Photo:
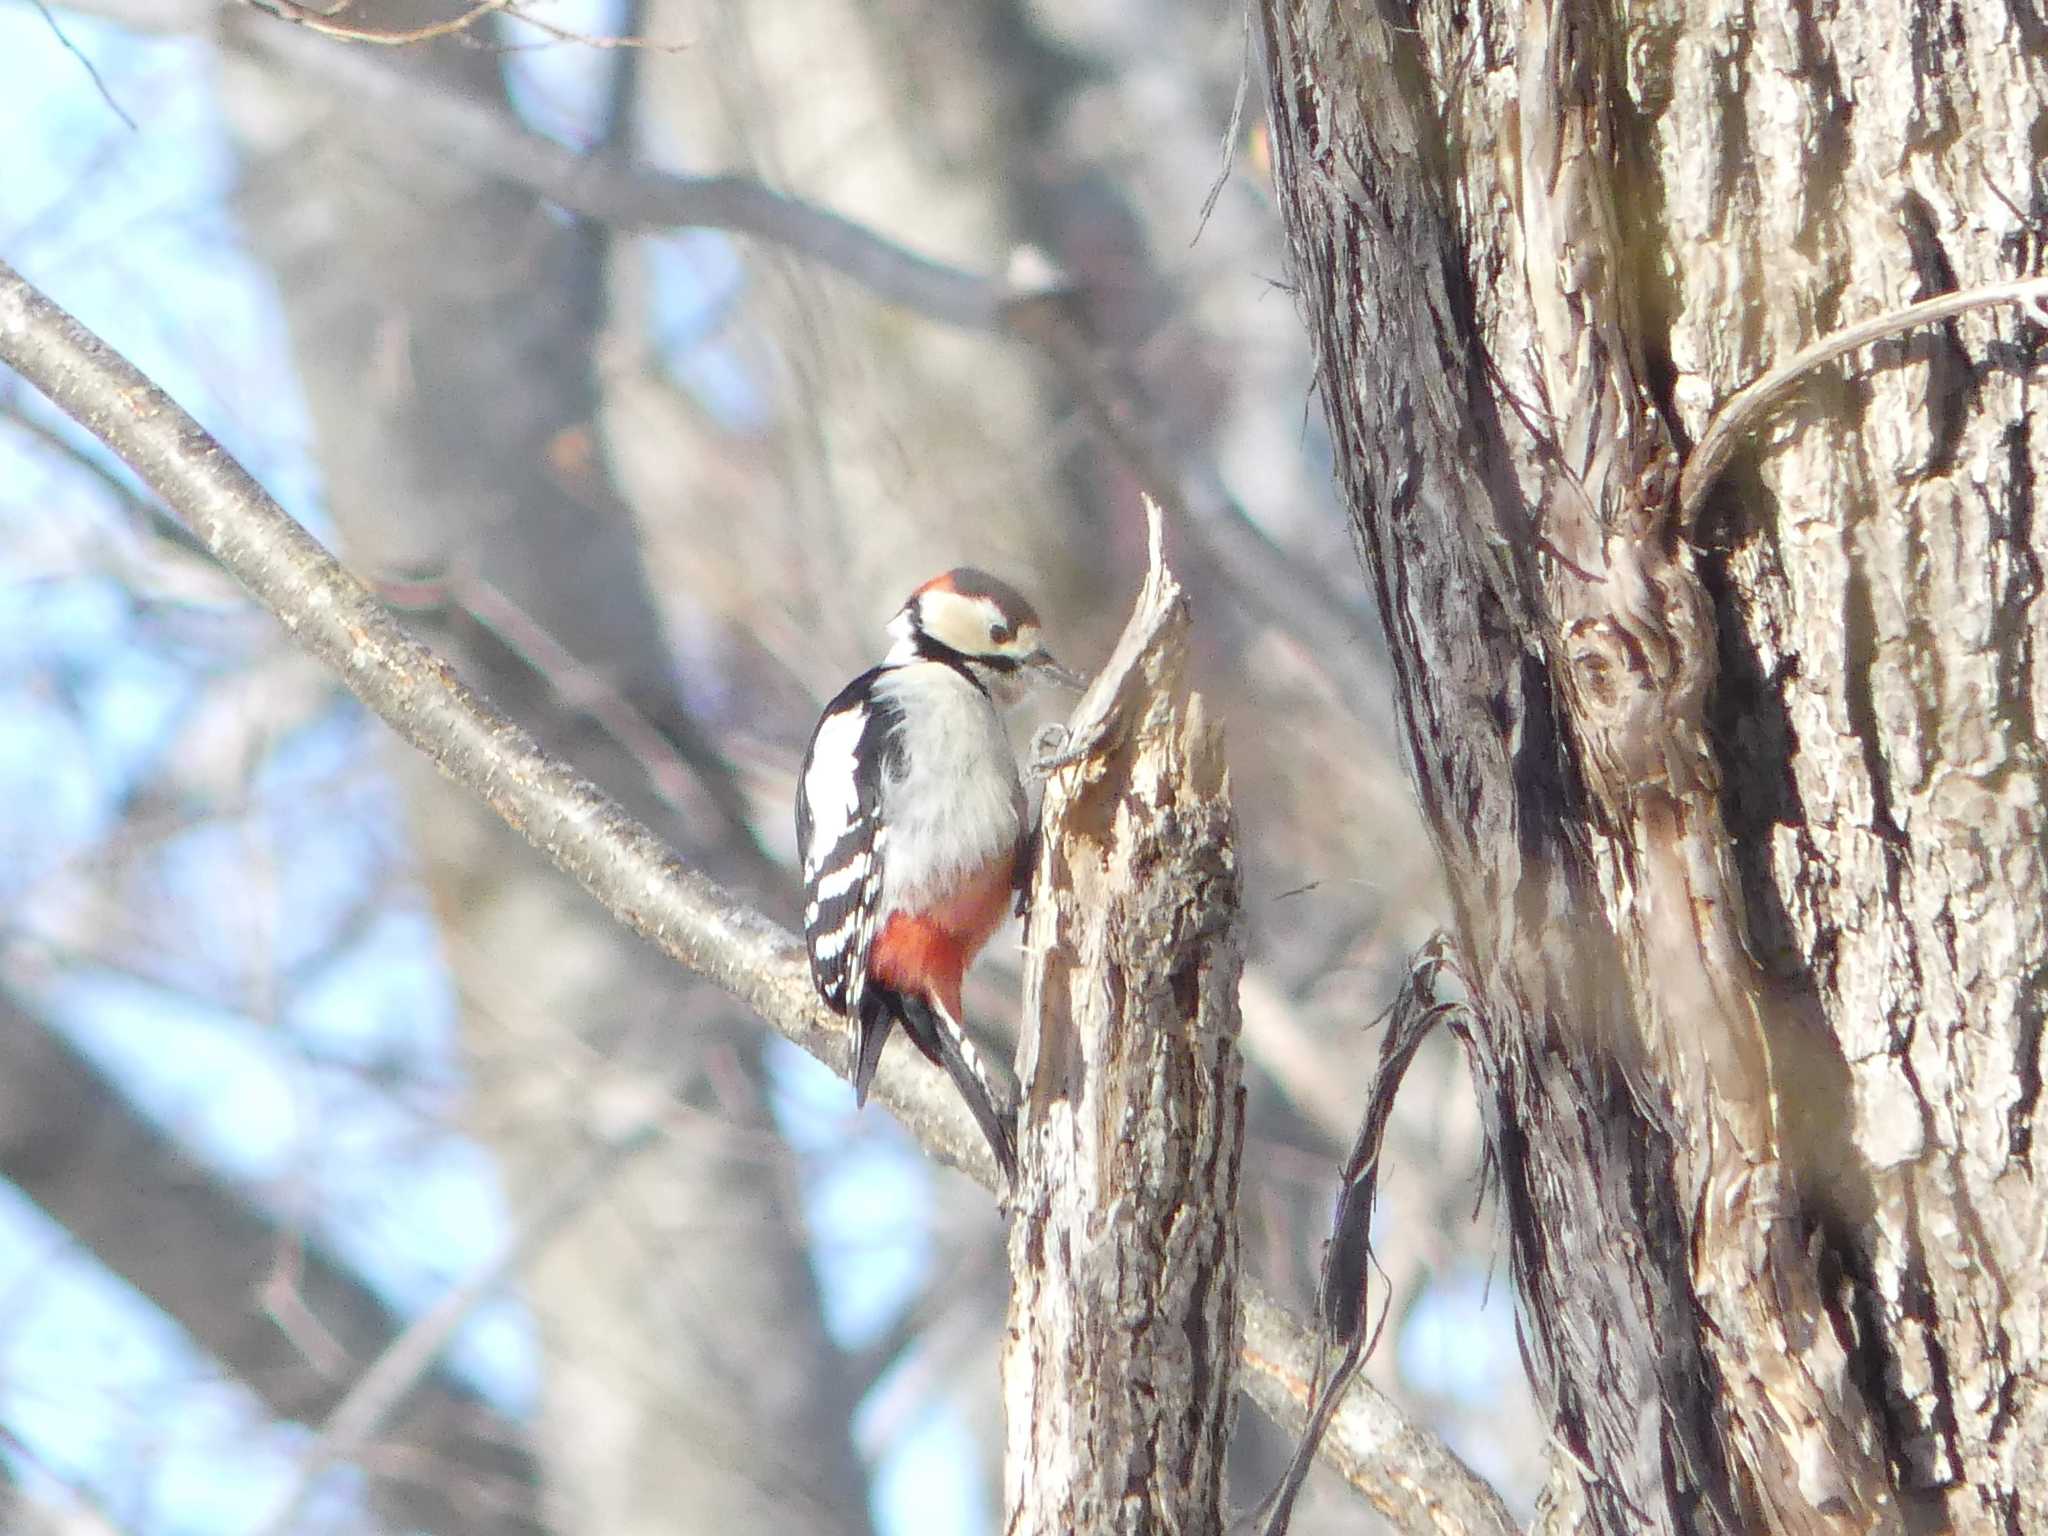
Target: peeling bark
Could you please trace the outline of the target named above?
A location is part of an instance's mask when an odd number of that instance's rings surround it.
[[[1780,1131],[1768,985],[1749,948],[1744,907],[1720,810],[1721,778],[1705,719],[1717,672],[1713,612],[1677,509],[1678,461],[1671,434],[1650,393],[1617,203],[1618,133],[1601,7],[1574,0],[1526,5],[1517,56],[1523,265],[1534,323],[1530,353],[1545,410],[1536,574],[1542,601],[1537,641],[1560,688],[1579,773],[1592,796],[1588,839],[1608,927],[1617,939],[1646,1071],[1640,1090],[1669,1128],[1705,1348],[1720,1372],[1725,1437],[1771,1532],[1895,1532],[1899,1519],[1866,1402],[1848,1374],[1848,1320],[1829,1316],[1802,1228],[1798,1182]]]
[[[1276,172],[1345,487],[1388,629],[1414,774],[1451,883],[1476,1022],[1469,1041],[1488,1110],[1536,1375],[1565,1453],[1552,1507],[1598,1530],[2048,1530],[2038,1471],[2048,1431],[2041,1269],[2048,1213],[2033,1174],[2048,960],[2040,719],[2044,534],[2031,513],[2042,428],[2028,401],[2041,333],[2006,311],[1877,346],[1870,373],[1845,389],[1824,373],[1736,463],[1695,528],[1673,495],[1688,440],[1704,434],[1713,407],[1821,334],[1943,289],[2007,280],[2039,261],[2048,205],[2038,147],[2048,126],[2048,26],[1984,2],[1758,10],[1730,3],[1612,8],[1579,0],[1389,9],[1267,5]]]
[[[1511,1236],[1510,1258],[1525,1304],[1530,1368],[1571,1457],[1595,1470],[1586,1494],[1598,1528],[1618,1532],[1738,1531],[1712,1419],[1665,1139],[1645,1134],[1611,1043],[1627,1035],[1613,952],[1578,916],[1597,902],[1579,828],[1558,813],[1581,799],[1560,749],[1561,723],[1550,681],[1521,645],[1528,602],[1513,567],[1529,542],[1529,523],[1504,451],[1473,322],[1471,283],[1460,258],[1438,128],[1412,35],[1369,9],[1335,20],[1311,5],[1273,5],[1265,13],[1277,181],[1341,473],[1388,636],[1403,730],[1427,824],[1443,858],[1478,1021],[1471,1046]]]
[[[1085,753],[1049,781],[1028,935],[1018,1172],[1010,1243],[1013,1289],[1003,1368],[1010,1440],[1005,1469],[1006,1531],[1061,1536],[1074,1532],[1222,1532],[1224,1452],[1234,1416],[1239,1309],[1236,1207],[1244,1117],[1236,993],[1242,962],[1236,855],[1221,739],[1184,679],[1189,619],[1178,585],[1159,561],[1155,526],[1153,567],[1122,643],[1074,717],[1071,753]]]

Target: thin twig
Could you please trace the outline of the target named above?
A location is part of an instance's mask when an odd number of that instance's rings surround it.
[[[456,17],[410,29],[389,31],[353,26],[331,20],[327,14],[292,0],[247,0],[257,9],[279,20],[303,27],[325,36],[348,41],[386,46],[406,46],[425,43],[469,30],[492,13],[506,9],[512,0],[478,0],[466,11]]]
[[[103,1507],[100,1496],[82,1485],[73,1475],[52,1465],[39,1454],[37,1448],[4,1423],[0,1423],[0,1449],[16,1468],[29,1468],[53,1489],[60,1489],[73,1506],[59,1514],[50,1508],[57,1500],[39,1492],[35,1504],[50,1513],[48,1529],[69,1536],[121,1536],[122,1530]],[[12,1515],[27,1496],[19,1490],[20,1472],[10,1469],[8,1485],[0,1484],[0,1515]]]
[[[1196,232],[1189,242],[1191,246],[1198,242],[1230,178],[1245,111],[1253,65],[1253,56],[1250,0],[1243,0],[1243,35],[1240,68],[1230,116],[1222,139],[1219,169],[1199,209]]]
[[[2026,305],[2039,313],[2048,300],[2048,277],[2034,277],[1944,294],[1858,322],[1814,343],[1732,395],[1717,411],[1685,465],[1679,482],[1680,527],[1690,529],[1696,524],[1704,499],[1727,467],[1741,441],[1765,410],[1775,404],[1800,377],[1848,352],[1917,326],[1940,323],[1976,309],[2011,303]]]
[[[646,52],[673,56],[688,52],[693,45],[686,43],[664,43],[642,34],[636,24],[627,24],[622,32],[598,35],[559,26],[526,11],[510,11],[509,19],[540,32],[549,40],[544,43],[500,43],[497,50],[504,53],[528,52],[563,44],[599,50],[617,50],[629,53]]]
[[[208,553],[191,534],[152,499],[139,494],[109,463],[97,458],[60,432],[23,411],[13,399],[0,400],[0,420],[4,420],[97,481],[108,494],[116,500],[140,530],[177,548],[183,552],[203,557]]]
[[[536,680],[549,689],[563,709],[586,717],[640,768],[655,795],[678,814],[688,810],[694,790],[704,787],[696,766],[616,682],[582,660],[497,586],[472,569],[452,574],[448,592],[469,618],[530,668]]]
[[[61,46],[79,61],[99,94],[107,105],[131,132],[140,132],[137,123],[122,107],[113,95],[91,59],[71,41],[43,0],[32,0],[36,8]]]
[[[289,1536],[322,1475],[336,1463],[359,1460],[364,1449],[423,1379],[465,1321],[562,1230],[619,1166],[653,1142],[655,1127],[651,1118],[597,1144],[544,1193],[494,1260],[451,1288],[392,1341],[335,1407],[301,1461],[293,1482],[269,1519],[259,1529],[259,1536]]]
[[[682,965],[741,999],[781,1034],[843,1075],[851,1063],[845,1027],[817,998],[802,950],[789,933],[678,862],[660,840],[596,788],[544,753],[530,735],[470,691],[281,508],[207,432],[124,359],[0,261],[0,358],[113,450],[182,517],[217,559],[368,707],[451,778],[475,793],[617,918]],[[1403,1531],[1512,1536],[1498,1497],[1441,1442],[1376,1395],[1354,1392],[1325,1441],[1325,1455],[1380,1508],[1401,1508]],[[885,1058],[874,1090],[929,1154],[994,1187],[996,1170],[978,1129],[941,1074],[904,1054]],[[1247,1283],[1242,1354],[1247,1389],[1291,1433],[1302,1429],[1316,1345],[1313,1332]],[[1418,1478],[1430,1491],[1426,1509],[1413,1503]]]
[[[1356,720],[1377,725],[1391,723],[1384,685],[1368,669],[1348,664],[1369,651],[1368,620],[1344,603],[1323,571],[1278,546],[1213,474],[1204,479],[1179,475],[1154,417],[1121,381],[1117,360],[1097,349],[1060,295],[1011,304],[1007,315],[1010,332],[1043,352],[1099,437],[1151,497],[1165,508],[1175,526],[1200,539],[1218,568],[1239,575],[1238,596],[1259,621],[1299,638],[1310,657],[1329,659],[1324,676]]]

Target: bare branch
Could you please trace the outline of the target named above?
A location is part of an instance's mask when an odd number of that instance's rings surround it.
[[[1355,1136],[1357,1124],[1357,1088],[1353,1063],[1343,1058],[1343,1047],[1318,1035],[1268,970],[1248,962],[1240,987],[1242,1047],[1247,1058],[1280,1088],[1297,1114],[1316,1128],[1331,1149],[1340,1150]]]
[[[12,399],[0,403],[0,420],[4,420],[99,483],[137,525],[139,530],[169,543],[187,553],[203,557],[206,553],[189,532],[152,499],[142,496],[108,464],[25,411]]]
[[[252,6],[270,16],[334,39],[387,46],[401,46],[421,44],[467,31],[495,12],[507,9],[512,0],[477,0],[465,11],[455,17],[409,29],[391,31],[352,26],[334,20],[331,14],[293,0],[246,0]]]
[[[1037,347],[1049,360],[1099,438],[1180,527],[1196,534],[1220,569],[1237,574],[1239,598],[1263,622],[1300,638],[1309,656],[1329,659],[1324,675],[1358,721],[1391,726],[1385,687],[1371,669],[1349,664],[1372,644],[1365,618],[1342,602],[1324,571],[1298,559],[1274,542],[1213,473],[1180,474],[1153,415],[1120,380],[1117,359],[1100,354],[1072,313],[1066,295],[1053,293],[1010,304],[1007,323],[1011,333]]]
[[[1399,1532],[1433,1536],[1517,1536],[1518,1526],[1499,1496],[1456,1457],[1440,1438],[1417,1425],[1367,1381],[1355,1381],[1323,1434],[1318,1457],[1336,1470]],[[1308,1427],[1311,1396],[1318,1371],[1318,1346],[1298,1321],[1249,1278],[1242,1285],[1242,1381],[1252,1399],[1287,1433],[1298,1436]]]
[[[359,109],[393,112],[406,127],[482,171],[514,181],[569,210],[624,228],[702,227],[744,234],[793,250],[842,274],[883,299],[940,321],[972,330],[1000,331],[1013,290],[1005,283],[924,257],[836,213],[775,191],[753,177],[734,175],[683,176],[607,154],[584,155],[525,131],[502,111],[434,89],[363,50],[339,47],[290,25],[262,23],[241,28],[240,40],[294,70],[330,85]]]
[[[138,125],[113,95],[91,59],[69,38],[43,0],[31,0],[59,44],[76,58],[84,69],[98,93],[109,108],[131,132],[139,132]]]
[[[0,356],[104,442],[181,515],[211,552],[374,712],[455,781],[479,794],[497,813],[624,922],[688,968],[722,985],[820,1060],[839,1069],[846,1053],[845,1024],[816,998],[800,948],[786,931],[736,902],[715,882],[681,867],[663,843],[601,792],[542,751],[531,736],[460,684],[441,659],[417,641],[198,425],[140,373],[5,265],[0,263]],[[895,1058],[885,1063],[876,1093],[947,1162],[993,1175],[979,1135],[951,1090]]]
[[[1008,336],[1042,352],[1077,401],[1093,430],[1167,512],[1206,544],[1220,568],[1242,573],[1241,594],[1260,620],[1302,636],[1309,655],[1349,659],[1372,644],[1365,622],[1335,591],[1324,573],[1277,546],[1209,469],[1182,475],[1151,413],[1121,381],[1115,359],[1099,356],[1058,287],[986,276],[926,258],[849,219],[742,175],[682,176],[609,154],[582,155],[525,130],[504,112],[442,92],[364,52],[331,46],[287,27],[246,28],[246,40],[287,67],[377,108],[481,170],[515,181],[564,208],[623,228],[710,228],[751,236],[837,271],[881,299],[942,323]],[[1332,666],[1326,675],[1357,720],[1388,721],[1385,691],[1373,676],[1354,666]]]
[[[0,1426],[0,1498],[0,1526],[15,1536],[124,1536],[123,1528],[117,1525],[97,1496],[44,1459],[6,1424]],[[32,1468],[42,1484],[33,1502],[20,1486],[17,1467]],[[61,1501],[52,1495],[60,1489],[62,1509],[50,1507]]]
[[[323,1424],[319,1437],[304,1455],[293,1483],[268,1521],[258,1528],[262,1536],[290,1536],[322,1474],[339,1461],[355,1460],[424,1378],[465,1321],[521,1267],[558,1235],[618,1166],[654,1140],[654,1123],[646,1118],[594,1146],[541,1196],[494,1259],[453,1287],[398,1335],[355,1383]]]
[[[147,378],[8,267],[0,262],[0,358],[116,452],[185,520],[210,551],[377,715],[455,781],[475,793],[622,922],[688,969],[726,988],[787,1038],[843,1075],[851,1061],[845,1025],[817,999],[800,946],[788,932],[679,863],[657,838],[598,790],[543,753],[530,735],[463,686],[440,658],[416,641],[197,424]],[[1391,1462],[1365,1451],[1362,1462],[1386,1489],[1411,1486],[1416,1464],[1447,1480],[1418,1508],[1493,1497],[1447,1448],[1388,1405],[1357,1393],[1324,1442],[1340,1467],[1347,1447],[1378,1446]],[[885,1057],[874,1090],[931,1155],[994,1187],[994,1163],[964,1106],[938,1071],[901,1054]],[[1249,1286],[1243,1358],[1253,1395],[1295,1432],[1304,1418],[1288,1404],[1305,1396],[1315,1345],[1309,1331]],[[1403,1527],[1419,1533],[1443,1528],[1420,1522]]]
[[[80,1246],[151,1301],[280,1417],[313,1422],[339,1402],[342,1391],[322,1363],[310,1360],[259,1305],[264,1275],[272,1272],[282,1236],[274,1220],[224,1186],[217,1175],[129,1105],[96,1067],[7,993],[0,990],[0,1174],[64,1225]],[[457,1382],[436,1378],[410,1402],[408,1440],[459,1474],[427,1481],[373,1480],[373,1494],[389,1524],[451,1532],[537,1530],[530,1497],[533,1475],[518,1428]],[[398,1320],[356,1277],[317,1252],[298,1249],[295,1298],[329,1341],[329,1359],[367,1360],[399,1332]],[[514,1507],[493,1517],[467,1506],[456,1490],[485,1487],[491,1503]]]
[[[163,36],[209,30],[219,9],[217,0],[79,0],[64,9],[83,12],[143,36]]]

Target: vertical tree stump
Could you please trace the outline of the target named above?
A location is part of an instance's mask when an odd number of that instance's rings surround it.
[[[1018,1172],[1010,1240],[1013,1289],[1004,1359],[1007,1533],[1221,1532],[1224,1522],[1224,1455],[1233,1418],[1239,1309],[1236,1199],[1244,1131],[1236,994],[1242,956],[1233,822],[1219,737],[1184,678],[1189,620],[1184,596],[1162,562],[1154,509],[1151,569],[1119,647],[1076,711],[1064,762],[1049,778],[1027,939]]]

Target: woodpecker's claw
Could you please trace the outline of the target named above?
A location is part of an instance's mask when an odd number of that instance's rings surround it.
[[[1034,736],[1028,768],[1034,777],[1043,780],[1059,769],[1084,760],[1095,752],[1102,742],[1103,733],[1098,729],[1077,738],[1066,726],[1055,722],[1041,727]]]
[[[1042,726],[1034,733],[1027,765],[1029,772],[1036,778],[1043,780],[1057,767],[1061,765],[1059,760],[1066,750],[1070,740],[1070,732],[1064,724],[1053,722]]]

